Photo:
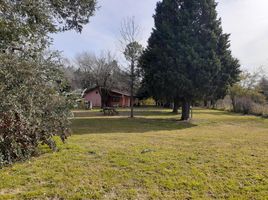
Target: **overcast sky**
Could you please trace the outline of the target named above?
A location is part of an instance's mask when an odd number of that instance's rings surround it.
[[[119,30],[122,19],[123,19],[129,16],[135,16],[137,22],[142,28],[141,42],[146,46],[146,42],[151,32],[154,22],[152,17],[154,13],[157,0],[99,0],[99,9],[91,20],[90,24],[86,25],[82,33],[68,32],[55,35],[53,48],[62,51],[65,57],[73,59],[75,55],[81,52],[86,51],[92,52],[97,54],[104,50],[111,50],[116,56],[120,57],[119,53],[119,44],[118,40],[120,36]],[[254,70],[261,66],[268,71],[268,0],[220,0],[217,10],[222,20],[224,32],[231,33],[231,46],[233,53],[233,55],[239,59],[242,65],[243,69]]]

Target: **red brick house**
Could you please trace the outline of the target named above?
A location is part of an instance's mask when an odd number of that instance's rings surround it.
[[[130,107],[130,94],[129,94],[126,92],[122,92],[118,90],[113,90],[115,89],[108,91],[108,98],[107,102],[105,106],[110,107]],[[101,107],[102,103],[102,98],[100,94],[100,88],[98,87],[93,87],[95,88],[85,90],[83,93],[83,98],[93,106],[91,107]]]

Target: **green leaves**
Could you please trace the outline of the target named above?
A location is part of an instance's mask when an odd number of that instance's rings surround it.
[[[160,99],[165,102],[172,102],[174,99],[191,102],[196,100],[200,100],[206,97],[213,98],[218,98],[225,95],[228,87],[237,81],[240,66],[238,61],[232,57],[230,49],[229,35],[223,33],[220,19],[217,18],[216,5],[215,0],[208,0],[204,1],[196,0],[189,1],[185,0],[164,0],[157,4],[156,13],[154,17],[155,21],[155,27],[148,42],[148,47],[144,52],[140,60],[140,65],[143,71],[144,78],[143,82],[153,97]]]
[[[34,59],[22,57],[15,54],[0,54],[0,86],[1,90],[0,97],[1,101],[0,108],[0,153],[2,161],[0,165],[7,163],[11,163],[17,160],[27,158],[35,152],[38,144],[43,143],[49,145],[53,150],[57,150],[52,136],[58,135],[64,142],[69,133],[69,122],[68,118],[70,114],[65,96],[60,92],[58,83],[55,80],[61,80],[62,76],[58,65],[49,58],[39,55],[38,59]]]
[[[125,56],[128,61],[134,61],[136,63],[140,57],[142,53],[143,49],[142,44],[141,46],[138,42],[134,41],[136,42],[129,43],[126,47],[124,53]]]
[[[6,50],[7,49],[11,50],[18,49],[32,49],[30,50],[44,49],[50,42],[49,33],[56,33],[62,31],[74,30],[81,32],[84,25],[88,23],[91,16],[93,16],[96,8],[96,0],[76,0],[72,1],[54,0],[31,0],[23,1],[17,0],[13,1],[3,0],[0,7],[0,30],[1,36],[0,49]]]
[[[0,166],[4,164],[27,158],[34,153],[39,143],[47,144],[51,149],[56,150],[56,146],[52,136],[58,135],[64,142],[69,132],[68,126],[69,122],[68,118],[70,114],[69,110],[71,101],[65,98],[66,83],[60,70],[61,62],[57,54],[44,52],[51,42],[49,35],[51,33],[56,33],[61,31],[74,30],[81,32],[83,25],[89,22],[89,18],[93,15],[96,8],[96,0],[74,0],[70,1],[56,0],[16,0],[12,1],[4,0],[0,4],[0,100]]]

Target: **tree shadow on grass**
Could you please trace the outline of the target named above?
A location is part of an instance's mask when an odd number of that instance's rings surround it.
[[[137,118],[132,119],[128,118],[91,118],[83,119],[72,119],[72,129],[74,135],[93,134],[117,133],[142,133],[154,131],[169,131],[180,130],[194,127],[197,126],[189,122],[182,122],[178,120],[172,119],[159,119]]]
[[[171,116],[175,114],[171,112],[171,109],[170,112],[169,112],[161,110],[156,110],[158,109],[153,110],[137,109],[134,112],[134,116],[138,117],[151,116]],[[79,118],[84,117],[102,117],[104,116],[101,110],[95,110],[92,112],[93,111],[75,112],[73,113],[75,118],[81,117]],[[130,116],[130,110],[125,110],[127,109],[121,110],[119,108],[118,113],[119,111],[119,116],[125,116],[123,117]]]
[[[230,111],[214,110],[211,109],[211,110],[198,109],[197,108],[196,113],[201,114],[211,115],[218,116],[235,116],[233,117],[240,116],[246,116],[245,114],[239,113],[235,113]]]
[[[150,111],[136,110],[138,111],[134,111],[134,116],[138,117],[153,116],[173,116],[171,115],[175,116],[175,114],[170,111],[171,112],[161,111],[156,110]],[[130,116],[130,111],[119,111],[120,116]]]

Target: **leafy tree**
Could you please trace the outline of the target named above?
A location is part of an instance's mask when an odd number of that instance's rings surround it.
[[[193,101],[202,99],[207,95],[214,95],[218,93],[225,93],[229,85],[234,83],[239,73],[239,65],[236,59],[232,57],[229,47],[229,35],[222,33],[221,20],[217,18],[216,5],[215,0],[194,0],[190,1],[184,0],[164,0],[157,4],[156,13],[154,17],[155,21],[155,27],[148,42],[148,46],[139,62],[143,70],[144,80],[153,96],[157,96],[159,98],[174,99],[175,105],[182,101],[182,120],[188,120],[190,117],[190,106]],[[211,88],[216,83],[217,85],[215,92],[211,93]]]
[[[0,96],[1,100],[0,107],[0,157],[2,157],[2,163],[0,160],[0,165],[18,160],[22,158],[27,158],[33,154],[40,143],[47,144],[51,149],[56,150],[56,145],[52,138],[55,135],[59,135],[64,142],[69,133],[68,127],[69,123],[68,117],[70,116],[68,105],[72,102],[66,101],[65,96],[62,90],[64,88],[63,75],[59,70],[60,64],[53,57],[47,58],[42,55],[38,56],[38,60],[25,57],[21,57],[6,53],[0,55]]]
[[[1,0],[0,13],[0,34],[1,38],[0,43],[0,49],[22,50],[31,49],[40,50],[40,48],[45,48],[50,41],[49,40],[48,34],[52,33],[56,33],[61,31],[74,30],[81,32],[84,25],[89,22],[89,18],[94,14],[96,7],[96,0],[74,0],[70,1],[54,0],[29,0],[25,1],[17,0]]]
[[[69,130],[68,126],[69,122],[68,117],[70,116],[69,107],[70,102],[66,97],[67,83],[63,77],[62,69],[62,61],[58,54],[45,51],[51,41],[49,37],[49,33],[56,33],[60,31],[75,30],[80,32],[84,24],[88,23],[89,17],[93,15],[95,8],[96,0],[76,0],[72,1],[50,0],[30,0],[26,1],[16,0],[11,1],[7,0],[2,0],[0,3],[0,96],[1,100],[0,105],[0,166],[32,156],[36,152],[38,144],[47,144],[51,149],[56,150],[56,145],[52,137],[57,135],[64,141],[68,135]]]

